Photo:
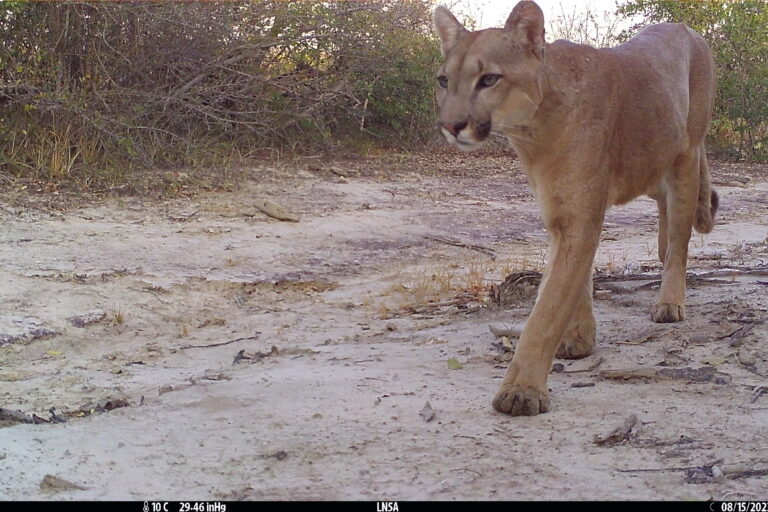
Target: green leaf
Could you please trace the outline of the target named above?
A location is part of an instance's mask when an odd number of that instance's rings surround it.
[[[455,358],[450,358],[447,363],[449,369],[453,370],[457,370],[462,369],[462,367],[457,358],[453,357]]]

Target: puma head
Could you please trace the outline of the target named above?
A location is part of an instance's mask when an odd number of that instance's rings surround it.
[[[544,26],[543,12],[534,1],[524,0],[515,6],[503,29],[492,29],[470,32],[443,5],[436,8],[434,22],[444,61],[437,73],[437,98],[440,110],[439,122],[440,130],[449,143],[462,150],[469,151],[481,148],[491,132],[501,134],[515,126],[526,125],[533,117],[542,99],[541,70],[545,55]]]

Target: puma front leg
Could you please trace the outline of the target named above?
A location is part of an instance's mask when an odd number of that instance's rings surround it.
[[[521,335],[512,361],[492,404],[496,410],[514,415],[535,415],[549,410],[549,395],[547,387],[547,379],[554,356],[575,314],[584,315],[587,304],[591,305],[591,297],[586,303],[585,296],[595,254],[598,244],[604,209],[590,215],[588,211],[583,215],[561,213],[552,215],[547,223],[552,245],[550,257],[537,301]],[[584,325],[583,316],[574,324],[577,332],[579,325]]]

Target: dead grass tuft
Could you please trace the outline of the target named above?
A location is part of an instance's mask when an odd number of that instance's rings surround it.
[[[389,317],[393,311],[452,299],[458,297],[479,302],[487,302],[490,288],[511,273],[527,270],[541,271],[545,263],[545,250],[531,249],[521,254],[512,254],[496,261],[490,261],[486,256],[469,257],[443,264],[436,264],[423,263],[407,269],[401,268],[395,269],[384,279],[391,282],[382,292],[376,305],[377,311],[384,318]]]

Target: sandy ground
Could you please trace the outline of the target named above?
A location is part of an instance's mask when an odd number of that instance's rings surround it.
[[[714,234],[692,238],[690,271],[711,277],[689,280],[688,319],[678,324],[653,325],[647,314],[658,290],[651,280],[611,280],[597,292],[598,350],[585,360],[563,362],[550,376],[552,412],[528,419],[498,414],[489,406],[510,355],[489,331],[489,324],[523,324],[533,302],[530,295],[503,309],[490,302],[487,290],[510,272],[541,269],[547,240],[524,178],[508,156],[452,156],[335,163],[313,160],[257,166],[240,190],[158,202],[132,198],[113,199],[65,212],[0,205],[0,407],[39,424],[0,420],[0,499],[210,499],[470,500],[739,499],[768,498],[768,298],[767,277],[742,271],[768,265],[767,168],[713,165],[722,206]],[[598,272],[615,275],[657,272],[655,203],[644,198],[609,212],[596,265]],[[271,198],[302,216],[299,223],[279,222],[254,208],[255,198]],[[615,443],[595,443],[634,414],[638,423]],[[655,378],[612,379],[609,370],[634,370]],[[448,245],[447,239],[492,249],[497,259],[472,248]]]

